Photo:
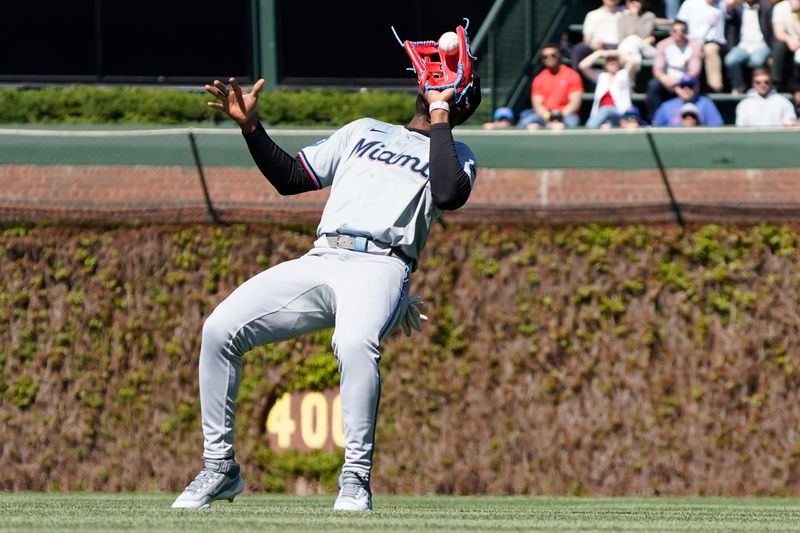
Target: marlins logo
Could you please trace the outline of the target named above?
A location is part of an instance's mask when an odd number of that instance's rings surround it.
[[[403,153],[396,153],[386,149],[386,144],[376,140],[367,141],[367,138],[361,138],[357,143],[349,155],[349,157],[363,158],[402,168],[408,168],[410,171],[419,175],[425,179],[429,179],[429,162],[423,163],[418,157]]]

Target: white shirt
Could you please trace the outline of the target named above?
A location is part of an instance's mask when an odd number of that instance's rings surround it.
[[[431,223],[441,215],[441,211],[434,206],[429,183],[430,138],[401,126],[366,118],[352,122],[336,131],[328,138],[302,150],[298,154],[307,171],[321,188],[331,186],[331,191],[317,230],[317,235],[341,233],[368,237],[380,243],[399,248],[408,256],[416,260],[427,239]],[[456,151],[463,168],[473,184],[476,176],[476,166],[474,153],[463,143],[455,142]]]
[[[774,89],[764,97],[759,96],[755,89],[750,89],[745,98],[738,103],[736,109],[736,126],[758,126],[762,127],[777,126],[784,126],[795,122],[797,117],[792,103],[786,98],[777,93]]]
[[[607,92],[610,92],[616,109],[621,114],[632,107],[632,102],[631,98],[632,86],[629,69],[625,67],[616,72],[612,77],[608,72],[604,71],[600,72],[597,79],[592,109],[590,115],[593,116],[598,112],[600,101]]]
[[[685,47],[681,48],[676,44],[673,43],[664,49],[665,63],[665,74],[671,79],[679,80],[687,71],[687,67],[692,56],[693,48],[687,43]]]
[[[681,6],[677,16],[678,20],[683,20],[687,22],[689,34],[701,43],[712,41],[722,44],[726,44],[725,29],[725,13],[718,7],[718,3],[711,5],[705,0],[686,0]]]
[[[755,3],[752,7],[745,2],[742,6],[742,17],[740,41],[738,46],[751,53],[763,47],[765,44],[763,33],[760,26],[759,17],[759,5]]]
[[[783,0],[774,6],[773,10],[772,19],[773,24],[777,22],[782,23],[785,31],[790,37],[797,38],[797,34],[793,26],[793,21],[794,17],[789,0]]]
[[[619,43],[619,31],[618,27],[620,12],[616,11],[612,13],[603,8],[598,8],[587,13],[583,23],[583,35],[590,37],[590,42],[599,41],[605,44],[615,45]]]

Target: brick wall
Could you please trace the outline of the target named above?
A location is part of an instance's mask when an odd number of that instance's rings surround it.
[[[7,165],[0,167],[0,219],[86,219],[160,221],[201,221],[210,218],[200,182],[195,168],[173,166]],[[662,177],[657,170],[596,170],[574,169],[545,170],[483,168],[467,206],[449,216],[459,220],[545,220],[553,222],[586,221],[673,221],[675,217]],[[765,170],[761,169],[728,170],[670,169],[667,175],[684,218],[689,221],[738,220],[744,221],[800,219],[800,189],[796,171],[792,169]],[[236,167],[212,167],[205,170],[210,199],[223,221],[246,221],[273,218],[317,219],[327,198],[328,191],[285,197],[278,195],[256,169]]]

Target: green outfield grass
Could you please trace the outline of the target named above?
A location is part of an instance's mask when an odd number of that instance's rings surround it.
[[[244,495],[233,503],[221,502],[209,510],[200,511],[170,510],[172,495],[0,493],[0,531],[56,530],[61,531],[117,530],[138,531],[204,531],[208,532],[269,530],[278,531],[442,531],[765,531],[800,531],[800,501],[791,499],[649,498],[448,497],[407,497],[378,495],[375,501],[376,509],[372,513],[356,515],[332,512],[333,496],[302,497],[267,495]]]

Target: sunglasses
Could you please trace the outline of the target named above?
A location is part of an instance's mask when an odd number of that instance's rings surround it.
[[[681,83],[681,84],[677,85],[682,88],[687,88],[696,89],[696,85],[694,84]]]

